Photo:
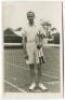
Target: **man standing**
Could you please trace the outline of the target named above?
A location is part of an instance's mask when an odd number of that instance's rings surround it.
[[[38,46],[37,44],[36,37],[38,33],[40,34],[44,34],[40,27],[38,27],[36,26],[34,21],[35,17],[35,16],[34,12],[31,11],[27,12],[27,16],[28,22],[26,26],[21,30],[21,33],[20,30],[15,31],[15,32],[18,36],[22,36],[24,41],[23,40],[24,46],[25,55],[27,59],[27,61],[26,59],[28,66],[29,64],[30,71],[31,81],[31,85],[29,86],[29,90],[34,90],[36,86],[37,86],[43,90],[44,90],[48,89],[41,83],[41,69],[39,55],[38,56],[39,52],[39,50],[42,52],[40,52],[42,57],[43,56],[44,56],[42,51],[43,50],[39,48],[41,48],[41,46],[38,42]],[[36,84],[35,77],[35,65],[34,67],[35,62],[37,65],[37,71],[38,69],[37,73],[38,71],[37,76],[37,82]],[[25,40],[26,37],[26,42]]]

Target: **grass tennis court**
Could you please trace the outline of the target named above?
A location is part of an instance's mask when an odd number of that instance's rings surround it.
[[[5,49],[4,50],[4,91],[7,92],[29,92],[28,87],[30,83],[29,68],[25,63],[23,49],[21,48],[7,48]],[[52,93],[56,92],[60,92],[60,66],[59,62],[60,64],[59,60],[60,56],[59,47],[46,47],[44,48],[44,52],[46,59],[46,63],[42,65],[42,81],[48,89],[49,90],[45,92],[52,92]],[[39,90],[34,90],[34,93],[39,92],[41,93],[43,91]]]

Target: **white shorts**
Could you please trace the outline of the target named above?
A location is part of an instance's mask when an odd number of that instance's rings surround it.
[[[42,48],[41,47],[40,52],[37,48],[35,42],[28,42],[26,45],[27,52],[28,56],[28,60],[26,60],[26,64],[34,64],[34,63],[38,64],[39,62],[39,58],[40,56],[44,56]]]

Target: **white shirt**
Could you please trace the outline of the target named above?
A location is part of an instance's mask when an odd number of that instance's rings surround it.
[[[27,24],[21,31],[15,31],[14,33],[19,36],[21,37],[26,36],[27,38],[28,43],[30,41],[34,41],[35,39],[36,33],[37,35],[40,30],[40,34],[44,34],[45,36],[45,33],[43,29],[41,29],[43,28],[39,26],[39,27],[35,25],[31,26]]]

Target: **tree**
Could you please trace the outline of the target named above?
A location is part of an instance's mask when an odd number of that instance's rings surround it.
[[[53,27],[52,26],[51,31],[55,31],[56,29],[57,28]]]
[[[42,23],[41,24],[46,33],[46,37],[54,39],[49,42],[50,43],[54,43],[59,44],[60,42],[60,34],[57,30],[56,27],[52,27],[52,24],[50,22],[46,21],[45,22],[41,21]],[[52,33],[52,34],[51,35],[51,33]]]
[[[46,34],[48,38],[52,38],[51,37],[50,31],[52,30],[50,30],[52,26],[51,23],[47,22],[43,22],[42,25],[43,28],[46,32]]]
[[[7,43],[21,43],[23,39],[15,34],[12,29],[13,28],[8,28],[4,30],[4,42]],[[19,32],[21,28],[17,28],[17,29]]]
[[[56,31],[58,30],[54,27],[52,28],[51,29],[52,33],[53,31],[52,37],[53,35],[53,43],[58,44],[60,43],[60,33]]]

